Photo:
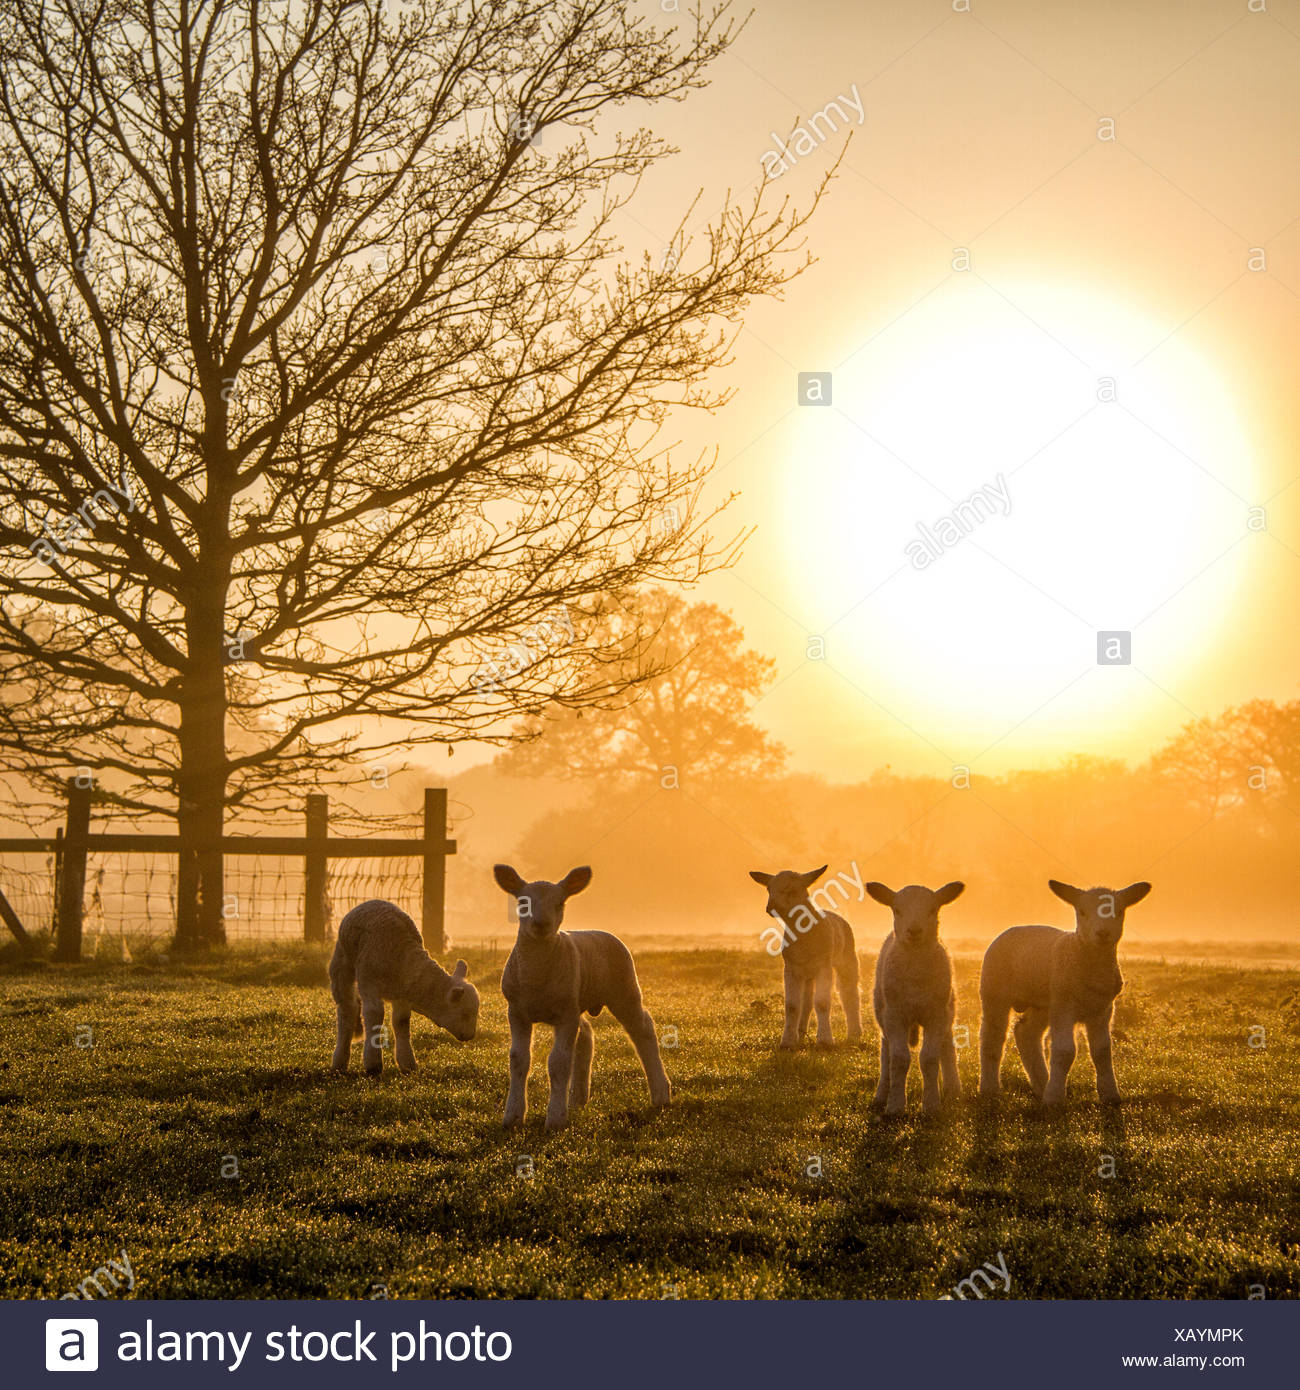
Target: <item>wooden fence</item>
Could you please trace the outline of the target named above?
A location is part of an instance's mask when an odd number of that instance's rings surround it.
[[[420,838],[330,836],[328,796],[317,793],[307,795],[303,836],[258,835],[223,836],[219,842],[222,855],[301,857],[304,873],[303,938],[309,942],[326,942],[329,931],[329,859],[417,857],[422,861],[421,930],[426,949],[436,957],[445,950],[445,907],[446,857],[456,852],[456,842],[447,838],[447,790],[426,787]],[[69,781],[66,826],[52,838],[0,838],[0,854],[53,853],[55,881],[55,959],[62,961],[80,961],[88,854],[98,852],[179,854],[179,836],[164,834],[91,832],[91,789]],[[31,935],[8,900],[0,891],[0,919],[26,950],[32,949]]]

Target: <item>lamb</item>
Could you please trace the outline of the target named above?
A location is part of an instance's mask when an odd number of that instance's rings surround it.
[[[780,1048],[793,1050],[803,1044],[812,1007],[817,1011],[817,1044],[828,1047],[833,1041],[830,1019],[832,984],[836,981],[846,1019],[848,1042],[855,1044],[861,1041],[859,967],[853,930],[842,916],[813,907],[807,890],[826,870],[826,865],[805,874],[786,869],[775,874],[750,870],[750,878],[768,889],[766,912],[783,923],[781,954],[784,966],[785,1016]]]
[[[1112,1064],[1111,1025],[1113,1005],[1123,986],[1116,955],[1126,910],[1147,896],[1152,884],[1139,881],[1117,891],[1102,887],[1083,890],[1056,880],[1048,880],[1051,891],[1076,909],[1076,928],[1073,933],[1042,925],[1017,926],[1002,932],[985,953],[981,975],[982,1000],[980,1094],[991,1098],[999,1093],[999,1075],[1010,1012],[1020,1014],[1014,1028],[1015,1041],[1033,1092],[1049,1107],[1063,1103],[1068,1073],[1075,1058],[1075,1025],[1084,1024],[1095,1069],[1099,1102],[1111,1105],[1121,1100]],[[1051,1074],[1044,1062],[1043,1034],[1051,1028]]]
[[[552,1130],[566,1126],[570,1108],[582,1108],[589,1098],[595,1036],[589,1019],[607,1007],[632,1039],[647,1079],[653,1106],[668,1105],[672,1091],[663,1066],[653,1019],[645,1009],[632,955],[617,937],[601,931],[560,932],[566,900],[589,885],[593,871],[586,866],[573,869],[558,883],[542,881],[525,882],[513,867],[501,863],[494,867],[495,882],[516,900],[519,919],[518,937],[504,968],[501,985],[507,1004],[510,1030],[509,1087],[503,1124],[510,1129],[525,1119],[534,1024],[549,1024],[554,1030],[548,1061],[550,1091],[545,1128]]]
[[[895,892],[879,882],[867,883],[866,890],[874,900],[893,909],[893,931],[884,941],[876,966],[873,996],[874,1012],[881,1030],[880,1077],[872,1105],[890,1115],[902,1114],[906,1104],[906,1083],[911,1061],[911,1049],[924,1029],[919,1061],[923,1082],[923,1112],[933,1115],[941,1106],[939,1078],[942,1071],[943,1098],[956,1099],[961,1093],[953,1034],[956,1006],[950,957],[938,940],[938,911],[962,894],[965,884],[956,880],[935,891],[913,884]]]
[[[331,1065],[336,1072],[347,1073],[352,1042],[364,1034],[363,1063],[366,1074],[375,1078],[382,1072],[382,1051],[377,1039],[383,1024],[385,999],[392,1001],[396,1059],[400,1071],[410,1072],[417,1066],[410,1042],[410,1015],[414,1009],[465,1042],[475,1037],[480,995],[467,978],[467,963],[461,959],[450,976],[424,950],[420,933],[412,919],[395,905],[383,900],[368,900],[351,909],[342,920],[328,972],[337,1013],[337,1041]]]

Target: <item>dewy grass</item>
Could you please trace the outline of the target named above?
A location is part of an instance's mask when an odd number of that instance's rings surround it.
[[[297,949],[185,964],[9,968],[0,978],[0,1293],[7,1297],[101,1296],[89,1275],[125,1253],[135,1282],[99,1280],[109,1297],[333,1297],[941,1298],[1260,1297],[1300,1295],[1300,1084],[1292,972],[1128,961],[1116,1021],[1115,1064],[1126,1103],[1115,1116],[1097,1109],[1089,1061],[1076,1063],[1063,1116],[1043,1118],[1009,1057],[1000,1107],[977,1104],[977,960],[957,960],[959,1068],[967,1097],[936,1119],[885,1120],[866,1111],[876,1081],[877,1045],[780,1055],[781,972],[763,952],[641,950],[637,963],[675,1093],[667,1112],[651,1112],[639,1063],[622,1029],[601,1016],[591,1103],[562,1133],[544,1134],[545,1045],[536,1048],[529,1123],[509,1135],[501,1127],[508,1033],[497,982],[505,953],[463,952],[484,995],[478,1039],[463,1046],[421,1019],[412,1030],[419,1071],[404,1077],[388,1066],[380,1083],[328,1073],[334,1029],[323,953]],[[1003,1276],[971,1282],[971,1271],[1002,1264]]]

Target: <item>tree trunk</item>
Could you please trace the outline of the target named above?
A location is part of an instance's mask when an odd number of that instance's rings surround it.
[[[213,847],[224,829],[224,779],[209,784],[200,778],[186,779],[183,771],[182,782],[185,787],[178,815],[179,853],[175,950],[189,954],[225,945],[225,927],[222,912],[224,893],[223,859],[219,848]]]
[[[186,675],[180,701],[178,800],[178,833],[180,841],[175,950],[187,952],[203,951],[225,945],[223,857],[218,843],[224,828],[224,805],[228,770],[225,750],[226,696],[224,668],[223,603],[209,593],[189,616],[190,668]]]

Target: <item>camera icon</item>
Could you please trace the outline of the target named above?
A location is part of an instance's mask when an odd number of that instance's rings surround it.
[[[99,1370],[98,1322],[92,1318],[61,1319],[51,1318],[46,1320],[46,1371],[95,1371]]]

